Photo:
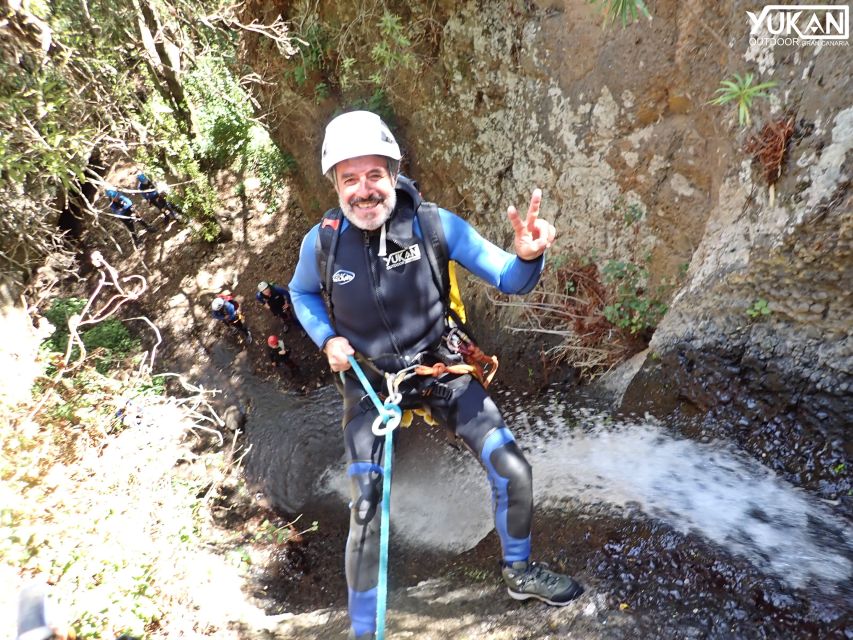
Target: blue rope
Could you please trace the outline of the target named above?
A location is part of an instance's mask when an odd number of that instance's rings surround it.
[[[390,534],[390,498],[393,452],[393,430],[388,430],[385,434],[383,471],[382,500],[380,531],[380,549],[377,592],[376,631],[376,640],[384,640],[387,605],[388,550]],[[395,415],[401,415],[401,410],[397,404],[388,401],[383,405],[367,379],[362,369],[353,356],[347,357],[359,380],[375,406],[384,424]]]
[[[377,410],[383,417],[383,423],[390,419],[390,414],[384,415],[387,413],[383,405],[378,396],[370,384],[366,376],[354,357],[352,356],[347,356],[349,362],[366,392],[369,396],[374,404]],[[341,372],[341,376],[343,376],[343,372]]]

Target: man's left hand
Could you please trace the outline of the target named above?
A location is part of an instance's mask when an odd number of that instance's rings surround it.
[[[518,257],[525,260],[532,260],[542,255],[546,249],[550,247],[555,238],[556,232],[555,227],[548,222],[539,218],[539,212],[542,196],[541,190],[537,188],[533,191],[526,218],[523,222],[515,206],[508,206],[507,215],[515,233],[514,244],[515,252]]]

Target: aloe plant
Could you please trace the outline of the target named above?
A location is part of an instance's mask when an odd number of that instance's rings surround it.
[[[739,125],[748,127],[751,123],[749,111],[755,98],[765,98],[770,96],[766,90],[776,86],[775,80],[753,85],[753,73],[746,73],[743,77],[736,73],[732,77],[720,81],[720,87],[715,91],[716,97],[707,104],[723,105],[733,101],[737,103]]]

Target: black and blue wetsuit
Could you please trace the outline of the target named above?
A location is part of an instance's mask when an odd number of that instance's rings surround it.
[[[284,330],[287,331],[290,324],[295,321],[295,317],[292,312],[292,304],[290,294],[287,288],[273,283],[269,283],[270,295],[266,296],[263,292],[256,292],[256,300],[260,303],[267,306],[272,314],[280,319],[284,324]]]
[[[315,250],[320,225],[313,227],[303,239],[299,261],[289,288],[294,308],[303,327],[319,347],[335,336],[346,337],[355,350],[381,371],[395,372],[411,364],[415,355],[437,351],[445,328],[445,309],[429,265],[412,197],[398,187],[396,209],[387,224],[386,251],[380,256],[381,231],[365,232],[343,219],[334,260],[331,294],[334,322],[330,320],[322,295]],[[478,458],[487,473],[492,489],[495,525],[500,538],[505,563],[529,558],[532,509],[532,481],[530,468],[496,406],[478,380],[468,375],[448,375],[441,379],[443,394],[416,395],[408,400],[409,406],[428,405],[433,416],[458,436]],[[345,561],[351,624],[356,636],[375,631],[384,438],[374,436],[371,427],[377,414],[371,403],[362,401],[364,393],[354,376],[344,378],[344,434],[352,496],[350,528]],[[525,262],[485,240],[465,221],[444,209],[438,211],[447,242],[449,258],[506,294],[527,294],[539,280],[545,258]]]

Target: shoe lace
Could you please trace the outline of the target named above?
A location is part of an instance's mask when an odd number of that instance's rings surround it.
[[[531,563],[528,569],[521,578],[520,582],[524,585],[531,583],[539,582],[548,587],[554,587],[559,580],[559,576],[548,569],[546,564],[536,563]]]

